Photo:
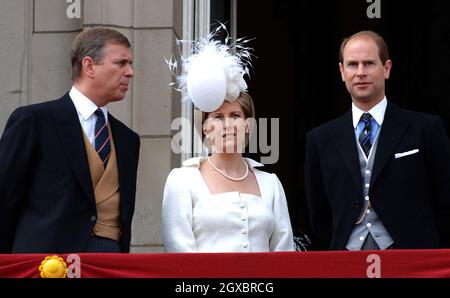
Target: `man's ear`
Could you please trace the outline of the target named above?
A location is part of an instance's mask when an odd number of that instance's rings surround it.
[[[343,82],[345,82],[344,73],[344,68],[342,64],[343,63],[339,63],[339,69],[341,74],[341,78]]]
[[[385,76],[384,74],[385,78],[385,79],[389,79],[390,73],[390,71],[392,67],[392,61],[389,59],[388,59],[385,64],[384,66]]]
[[[91,78],[95,77],[95,64],[96,64],[92,57],[88,56],[85,56],[87,57],[84,57],[81,64],[82,66],[82,73]]]

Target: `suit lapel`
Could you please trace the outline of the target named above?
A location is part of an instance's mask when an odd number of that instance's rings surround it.
[[[62,98],[58,100],[52,112],[52,116],[56,125],[56,130],[62,145],[61,148],[64,152],[69,163],[76,177],[79,181],[82,188],[92,203],[95,204],[92,182],[83,138],[81,128],[75,106],[67,93]]]
[[[333,128],[331,132],[330,137],[341,157],[345,166],[349,172],[352,178],[354,184],[357,190],[361,193],[361,180],[360,167],[359,163],[354,130],[352,123],[352,114],[351,110],[337,120],[337,124]]]
[[[126,157],[133,153],[127,144],[126,135],[118,120],[117,120],[110,114],[108,114],[108,120],[110,124],[113,136],[116,153],[116,158],[118,170],[119,178],[120,198],[120,202],[121,216],[124,217],[129,213],[126,210],[129,208],[129,186],[132,185],[128,178],[130,173],[128,160]],[[122,221],[126,221],[126,218],[122,218]]]
[[[388,102],[384,119],[381,129],[376,152],[371,180],[372,186],[376,180],[385,166],[387,162],[393,154],[395,148],[400,141],[402,136],[405,132],[409,124],[408,120],[401,111],[394,105]]]

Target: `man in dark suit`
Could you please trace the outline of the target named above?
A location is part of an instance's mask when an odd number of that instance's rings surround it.
[[[71,59],[73,68],[74,84],[71,90],[60,99],[18,108],[10,116],[0,141],[0,253],[58,253],[81,252],[129,252],[132,216],[134,212],[137,170],[140,142],[139,136],[107,112],[106,103],[123,100],[133,75],[131,51],[128,39],[119,32],[103,28],[94,28],[79,34],[74,42]]]
[[[389,78],[392,63],[389,59],[388,49],[382,37],[371,31],[361,31],[344,40],[341,45],[339,66],[342,78],[352,98],[352,109],[342,116],[308,132],[307,137],[305,169],[307,202],[313,231],[326,248],[333,250],[364,250],[398,248],[416,249],[450,247],[450,145],[442,121],[438,117],[400,109],[388,101],[385,95],[385,80]]]

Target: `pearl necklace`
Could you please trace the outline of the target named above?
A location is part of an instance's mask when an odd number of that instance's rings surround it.
[[[210,159],[210,157],[207,158],[207,159],[212,168],[226,178],[233,181],[241,181],[247,178],[247,177],[249,173],[249,168],[247,163],[242,159],[243,162],[245,166],[245,174],[241,177],[235,178],[228,175],[223,171],[219,169],[214,165]]]

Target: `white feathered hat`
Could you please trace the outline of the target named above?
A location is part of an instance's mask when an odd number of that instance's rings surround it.
[[[178,43],[193,43],[193,54],[186,58],[181,56],[182,71],[180,75],[177,75],[178,62],[172,58],[166,61],[172,71],[177,77],[178,91],[181,91],[183,95],[183,101],[190,100],[200,110],[204,112],[211,112],[216,110],[223,104],[224,100],[233,101],[239,97],[240,92],[247,90],[247,85],[244,79],[245,74],[249,75],[249,70],[248,68],[251,64],[251,49],[245,45],[250,40],[239,39],[228,45],[229,36],[225,26],[221,24],[216,29],[205,38],[194,41],[179,40]],[[220,30],[224,30],[228,34],[224,42],[212,39]]]

